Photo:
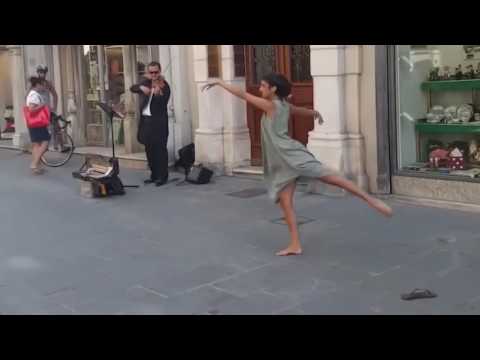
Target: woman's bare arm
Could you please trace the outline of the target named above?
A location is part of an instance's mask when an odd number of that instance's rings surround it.
[[[306,117],[314,117],[314,121],[318,119],[320,124],[323,124],[324,122],[323,118],[319,112],[315,110],[299,107],[290,104],[290,108],[291,114],[295,116]]]
[[[42,108],[44,105],[30,103],[28,106],[30,110],[34,112]]]
[[[274,104],[270,101],[253,95],[238,87],[227,84],[222,81],[211,83],[203,87],[202,91],[209,90],[215,86],[219,86],[223,88],[235,96],[242,99],[246,101],[250,104],[263,111],[267,113],[267,114],[271,114],[274,110]]]

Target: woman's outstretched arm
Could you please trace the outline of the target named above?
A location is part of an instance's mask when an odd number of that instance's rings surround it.
[[[246,101],[250,104],[263,111],[267,113],[271,113],[274,109],[274,105],[271,101],[255,96],[236,86],[229,85],[222,81],[218,81],[213,83],[208,84],[203,87],[202,91],[208,90],[216,86],[220,86],[221,87],[235,96]]]

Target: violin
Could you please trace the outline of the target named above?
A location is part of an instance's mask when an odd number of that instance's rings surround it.
[[[159,77],[161,78],[157,80],[152,80],[152,89],[154,92],[154,94],[158,94],[163,95],[163,93],[162,89],[164,89],[165,85],[165,80],[163,77]]]

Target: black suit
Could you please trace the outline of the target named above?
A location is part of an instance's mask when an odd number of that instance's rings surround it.
[[[169,133],[168,114],[168,103],[170,98],[171,92],[169,84],[165,81],[165,87],[162,89],[163,95],[154,95],[150,105],[150,109],[152,116],[145,116],[141,114],[148,104],[150,97],[144,94],[139,86],[145,86],[152,89],[152,80],[144,79],[140,84],[132,86],[130,91],[140,96],[140,114],[139,131],[143,134],[142,139],[145,147],[148,163],[151,170],[151,181],[166,181],[168,178],[168,152],[167,145]]]

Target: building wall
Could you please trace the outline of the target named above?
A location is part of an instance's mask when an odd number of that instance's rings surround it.
[[[175,118],[175,154],[171,154],[175,156],[182,147],[192,142],[192,116],[191,95],[190,97],[191,88],[190,84],[193,83],[193,79],[191,78],[188,70],[190,66],[188,55],[189,46],[181,45],[170,45],[171,52],[172,74],[173,104],[172,102]]]
[[[368,179],[369,190],[374,193],[378,191],[377,181],[378,171],[377,143],[376,114],[376,99],[375,76],[375,46],[371,45],[364,45],[362,50],[362,71],[361,80],[360,103],[360,130],[365,139],[365,155],[366,171]]]
[[[193,45],[183,45],[188,47],[187,48],[186,54],[187,58],[187,62],[188,82],[188,95],[192,112],[192,140],[195,136],[195,132],[199,127],[199,114],[197,92],[197,87],[195,82],[194,73],[194,64],[193,49]]]
[[[11,78],[10,59],[9,52],[6,50],[0,50],[0,125],[3,131],[4,122],[3,115],[6,105],[13,105],[12,90]]]
[[[47,65],[49,68],[49,79],[53,79],[54,70],[53,61],[52,45],[24,45],[25,53],[24,55],[25,59],[25,73],[27,78],[36,75],[36,67],[40,64]]]

